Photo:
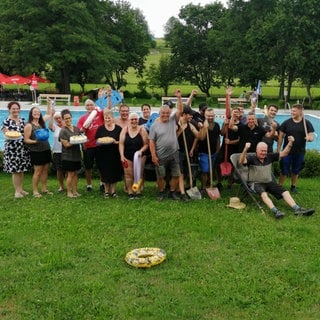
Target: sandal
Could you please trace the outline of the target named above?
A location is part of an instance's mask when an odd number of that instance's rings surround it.
[[[22,198],[25,196],[21,193],[15,193],[15,196],[13,197],[18,198]]]
[[[33,197],[37,198],[41,198],[43,196],[39,193],[35,193],[34,192]]]
[[[46,191],[42,191],[43,194],[48,195],[53,195],[53,193],[48,190],[44,190]]]

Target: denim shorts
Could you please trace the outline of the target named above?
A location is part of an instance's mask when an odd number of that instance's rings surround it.
[[[202,173],[209,173],[210,171],[209,158],[208,154],[204,153],[200,153],[199,156],[199,166]],[[214,166],[216,157],[216,154],[211,154],[211,157],[212,167]]]
[[[281,173],[284,175],[289,176],[290,174],[291,173],[295,175],[299,174],[299,173],[304,167],[305,162],[304,161],[304,153],[301,153],[297,154],[291,154],[281,159],[280,162]]]

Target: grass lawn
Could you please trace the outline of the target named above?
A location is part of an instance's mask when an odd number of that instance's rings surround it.
[[[97,188],[91,193],[85,192],[84,178],[80,178],[79,187],[83,197],[68,200],[65,195],[56,194],[38,199],[28,196],[22,199],[13,199],[13,189],[10,175],[0,173],[1,192],[0,247],[0,320],[95,319],[258,319],[320,319],[320,260],[319,245],[320,203],[318,199],[319,179],[299,179],[300,194],[295,197],[299,203],[317,208],[316,214],[310,218],[296,217],[279,201],[279,208],[288,213],[284,220],[277,221],[268,214],[262,215],[254,205],[249,203],[246,209],[240,210],[226,208],[230,196],[235,195],[236,187],[231,191],[223,190],[221,199],[217,201],[206,199],[185,203],[166,200],[160,203],[155,200],[156,190],[153,182],[147,182],[144,192],[145,196],[142,200],[128,201],[119,183],[119,199],[103,199]],[[160,247],[167,251],[167,261],[150,269],[135,269],[124,262],[125,254],[134,248],[146,246]],[[57,190],[56,179],[51,176],[48,187],[52,190]],[[31,176],[27,175],[25,183],[26,189],[30,192]]]

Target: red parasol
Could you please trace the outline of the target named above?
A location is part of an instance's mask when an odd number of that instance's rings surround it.
[[[30,84],[31,80],[20,75],[16,74],[16,75],[9,76],[7,79],[7,84],[11,84],[24,85]]]
[[[8,82],[8,78],[9,76],[2,73],[0,73],[0,84],[7,84],[11,82]]]
[[[32,73],[34,74],[32,74],[28,76],[25,77],[31,80],[35,80],[39,83],[50,83],[50,80],[47,79],[36,75],[37,74]]]

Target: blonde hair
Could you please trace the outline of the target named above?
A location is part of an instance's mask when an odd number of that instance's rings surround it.
[[[137,117],[139,120],[139,115],[137,113],[133,112],[132,114],[131,112],[128,118],[129,120],[133,117]]]
[[[103,112],[104,116],[108,116],[112,118],[114,117],[114,114],[112,110],[108,109],[104,109],[104,114]]]
[[[61,112],[57,111],[56,111],[53,116],[53,118],[56,118],[61,117]]]
[[[86,99],[85,101],[85,105],[87,105],[87,103],[93,103],[91,104],[95,105],[95,102],[91,99]]]

